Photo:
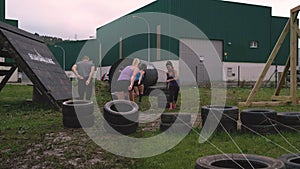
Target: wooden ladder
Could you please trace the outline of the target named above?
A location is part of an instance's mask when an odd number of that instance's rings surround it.
[[[4,87],[5,85],[13,74],[17,68],[17,66],[15,62],[0,62],[0,71],[0,77],[4,77],[3,78],[0,84],[0,93],[1,91]],[[0,50],[0,57],[7,58],[11,58],[8,52],[4,50]],[[3,67],[6,69],[2,69],[1,67]],[[10,69],[7,69],[8,68]]]

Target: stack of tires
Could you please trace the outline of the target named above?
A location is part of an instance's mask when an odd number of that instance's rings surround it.
[[[273,110],[269,109],[246,109],[241,112],[241,120],[242,126],[241,128],[242,132],[251,132],[258,133],[263,135],[268,134],[273,134],[277,132],[276,127],[277,116],[277,112]]]
[[[94,124],[94,118],[95,118],[93,113],[94,111],[94,106],[92,101],[78,100],[71,100],[63,102],[62,107],[63,119],[63,123],[64,127],[69,128],[85,128],[92,127]]]
[[[279,161],[280,159],[283,163],[284,162],[286,169],[299,169],[300,167],[300,154],[286,154],[284,155],[280,157],[279,156]]]
[[[219,155],[214,155],[202,157],[197,159],[196,162],[195,169],[239,169],[244,168],[248,169],[252,168],[259,169],[257,168],[270,169],[285,169],[285,166],[283,162],[279,160],[272,158],[264,156],[255,155],[247,154],[221,154]]]
[[[138,127],[138,122],[139,116],[138,109],[139,109],[138,105],[134,102],[127,100],[112,100],[114,101],[107,102],[104,106],[104,111],[103,115],[105,120],[104,123],[104,128],[105,128],[107,132],[112,133],[116,133],[114,134],[120,133],[124,135],[135,133]]]
[[[192,128],[191,118],[191,114],[187,113],[162,113],[161,116],[160,131],[162,132],[167,131],[173,133],[188,133]]]
[[[280,113],[277,113],[277,128],[281,131],[290,131],[299,132],[300,130],[300,112],[284,112]]]
[[[202,106],[201,110],[202,126],[203,128],[205,125],[206,129],[211,129],[211,126],[215,125],[218,121],[218,119],[220,119],[220,123],[218,125],[216,129],[216,131],[224,131],[224,129],[228,132],[236,132],[237,130],[237,123],[239,115],[239,110],[237,107],[231,106],[207,105],[209,106]],[[209,113],[211,113],[210,115],[209,117]]]

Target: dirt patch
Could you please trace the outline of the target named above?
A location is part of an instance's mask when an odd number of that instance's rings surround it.
[[[39,143],[33,143],[29,145],[25,150],[17,155],[13,155],[14,157],[1,162],[2,168],[25,169],[30,168],[34,169],[47,168],[77,168],[81,169],[86,168],[113,168],[117,169],[122,168],[126,168],[136,162],[126,158],[113,155],[105,151],[95,144],[93,142],[86,134],[82,129],[65,129],[57,133],[49,133],[45,134],[44,139]]]

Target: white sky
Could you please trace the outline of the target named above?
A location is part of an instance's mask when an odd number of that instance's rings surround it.
[[[97,28],[118,18],[150,3],[155,0],[6,0],[6,19],[15,19],[19,20],[19,28],[32,33],[36,33],[43,35],[61,37],[64,39],[83,39],[87,39],[91,36],[95,36]],[[267,6],[272,7],[272,16],[280,16],[289,17],[290,9],[300,5],[300,0],[225,0],[230,1]]]

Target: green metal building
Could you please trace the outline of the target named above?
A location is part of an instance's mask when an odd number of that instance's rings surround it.
[[[279,36],[288,19],[289,18],[271,16],[271,7],[253,5],[222,1],[218,0],[158,0],[146,6],[131,13],[132,15],[144,12],[160,12],[175,15],[188,21],[195,25],[205,33],[209,39],[222,41],[225,55],[221,56],[224,62],[246,62],[265,63]],[[119,44],[115,44],[114,49],[105,49],[105,44],[114,41],[118,41],[126,32],[122,32],[123,24],[134,22],[141,22],[139,26],[145,30],[145,23],[138,21],[127,21],[123,22],[121,16],[121,18],[97,29],[97,37],[103,44],[103,51],[107,51],[107,60],[103,61],[103,65],[109,65],[114,61],[116,56],[120,56]],[[123,48],[123,56],[125,57],[131,53],[142,48],[147,49],[146,34],[123,40],[122,45],[130,48]],[[179,40],[170,40],[162,43],[161,41],[161,46],[168,48],[179,56]],[[283,49],[275,63],[281,65],[285,64],[288,52],[288,38],[284,44]],[[157,40],[155,35],[151,35],[151,48],[157,48]],[[151,61],[156,61],[155,53],[151,53]],[[156,29],[156,25],[150,23],[150,29]],[[163,23],[161,23],[161,29],[171,29],[167,26],[163,27]],[[251,42],[257,43],[257,48],[254,46],[251,47]],[[130,42],[139,45],[128,45]],[[192,36],[185,38],[195,38]],[[170,58],[161,58],[163,60]]]
[[[73,65],[85,55],[89,56],[96,66],[100,65],[99,64],[99,54],[97,53],[99,46],[98,48],[98,43],[94,40],[79,40],[75,41],[65,41],[57,43],[54,45],[48,45],[49,48],[55,57],[56,59],[60,64],[62,68],[67,71],[70,71]]]
[[[129,57],[138,57],[147,61],[147,50],[149,46],[153,49],[150,50],[150,62],[158,62],[172,59],[176,60],[177,56],[181,57],[190,64],[194,64],[194,59],[186,57],[184,43],[196,44],[195,48],[203,50],[206,43],[201,41],[210,40],[215,48],[220,58],[228,72],[237,73],[238,68],[244,72],[248,71],[249,64],[261,65],[254,69],[260,69],[267,60],[288,19],[284,17],[276,17],[271,15],[271,7],[215,0],[158,0],[97,29],[97,40],[100,45],[100,56],[102,66],[109,66],[120,58]],[[198,36],[184,29],[184,25],[179,25],[183,27],[183,32],[178,31],[177,27],[173,25],[174,20],[174,16],[196,26],[200,30],[206,35],[204,36]],[[285,65],[289,52],[289,38],[286,39],[273,65]],[[162,21],[156,17],[152,17],[150,12],[154,12],[153,15],[160,13],[164,15],[168,14],[171,19]],[[255,80],[259,73],[255,72],[255,77],[246,77],[239,80]],[[167,36],[177,31],[177,37]],[[150,31],[150,45],[146,42]],[[192,67],[200,67],[202,65],[189,65]],[[229,78],[234,78],[232,75],[228,75]],[[149,24],[149,30],[147,30],[147,24]],[[132,32],[139,32],[133,35]],[[243,64],[247,65],[245,69]]]
[[[11,25],[13,26],[18,27],[18,20],[14,20],[8,19],[5,18],[5,0],[0,0],[0,21]]]

